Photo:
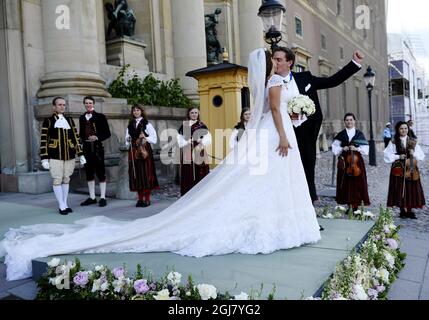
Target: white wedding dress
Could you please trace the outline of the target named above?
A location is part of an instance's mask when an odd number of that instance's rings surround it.
[[[279,137],[266,102],[267,90],[265,86],[265,54],[262,48],[251,53],[249,63],[249,82],[254,104],[253,115],[246,131],[236,148],[223,162],[187,194],[159,214],[129,222],[119,221],[100,216],[77,221],[73,224],[44,224],[25,226],[8,231],[0,245],[0,256],[4,256],[7,267],[7,281],[31,277],[31,259],[61,254],[123,252],[156,252],[169,251],[182,255],[197,257],[234,253],[253,254],[267,254],[275,251],[317,242],[321,238],[315,212],[310,196],[293,128],[287,110],[287,101],[291,98],[280,77],[274,75],[267,86],[282,86],[282,98],[281,113],[286,134],[293,148],[287,157],[280,157],[276,151],[279,141]],[[247,157],[249,161],[234,165],[228,164],[234,154],[240,161]],[[266,159],[266,165],[255,166],[257,156]],[[251,139],[252,131],[256,133],[256,139]]]

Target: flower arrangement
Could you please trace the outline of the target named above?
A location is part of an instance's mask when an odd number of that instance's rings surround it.
[[[298,95],[290,100],[288,103],[288,111],[289,115],[304,114],[307,116],[309,116],[315,113],[316,111],[315,103],[308,96],[304,95]]]
[[[362,220],[360,221],[375,220],[377,215],[370,211],[365,209],[363,204],[359,209],[354,211],[350,208],[349,210],[343,206],[339,205],[333,208],[328,206],[322,208],[316,209],[317,216],[324,219],[344,219],[346,218],[350,220]]]
[[[172,271],[165,275],[159,281],[155,281],[153,275],[147,271],[143,272],[141,266],[137,265],[137,272],[130,278],[124,265],[111,270],[104,265],[95,266],[92,271],[83,269],[79,260],[61,262],[60,258],[54,258],[48,262],[48,269],[38,282],[39,292],[37,298],[43,300],[99,299],[104,300],[251,300],[255,298],[253,290],[248,294],[244,292],[234,296],[227,293],[219,293],[215,286],[208,284],[195,284],[190,275],[186,283],[182,283],[182,274]],[[399,272],[404,266],[405,254],[399,250],[399,227],[395,226],[392,211],[380,207],[380,214],[370,234],[358,251],[354,251],[342,262],[338,264],[332,277],[325,283],[322,298],[309,297],[308,300],[375,300],[386,299],[388,290]],[[333,213],[326,213],[334,217],[342,217],[347,210],[343,207],[338,206]],[[274,300],[275,286],[267,299]],[[256,299],[261,297],[263,284],[261,290],[256,295]]]
[[[381,208],[379,217],[371,233],[362,246],[360,252],[354,252],[344,261],[338,265],[331,279],[325,284],[322,299],[329,300],[377,300],[386,299],[389,286],[394,282],[398,273],[404,266],[404,262],[406,255],[399,250],[399,239],[398,235],[399,227],[394,225],[393,214],[391,210]]]
[[[38,282],[39,292],[37,298],[41,300],[88,300],[92,299],[101,300],[231,300],[248,300],[253,298],[244,292],[234,296],[227,293],[220,294],[215,286],[208,284],[195,284],[189,275],[187,283],[182,284],[182,274],[172,271],[167,274],[159,281],[155,281],[150,273],[142,272],[142,268],[138,264],[136,273],[130,278],[124,265],[111,269],[103,265],[95,266],[92,271],[83,269],[78,258],[73,262],[67,261],[61,262],[59,258],[54,258],[48,262],[48,269]]]

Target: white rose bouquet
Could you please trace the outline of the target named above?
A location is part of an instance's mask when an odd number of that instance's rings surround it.
[[[304,114],[308,117],[316,112],[316,108],[314,103],[308,96],[302,95],[298,95],[290,100],[288,103],[288,112],[291,116],[295,116],[296,118],[296,114],[300,115],[304,115]]]

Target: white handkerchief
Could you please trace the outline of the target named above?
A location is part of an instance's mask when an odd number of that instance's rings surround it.
[[[311,87],[311,84],[308,84],[305,88],[305,92],[308,92]]]
[[[308,119],[306,115],[305,114],[301,116],[301,119],[297,120],[292,120],[292,123],[294,127],[298,127],[300,126]]]
[[[65,116],[60,116],[58,120],[55,122],[54,127],[54,128],[71,129],[70,125],[64,117]]]

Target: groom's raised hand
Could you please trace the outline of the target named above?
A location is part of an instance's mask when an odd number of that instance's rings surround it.
[[[362,64],[364,57],[364,55],[358,50],[356,51],[355,51],[353,55],[353,59],[356,63],[361,64]]]

